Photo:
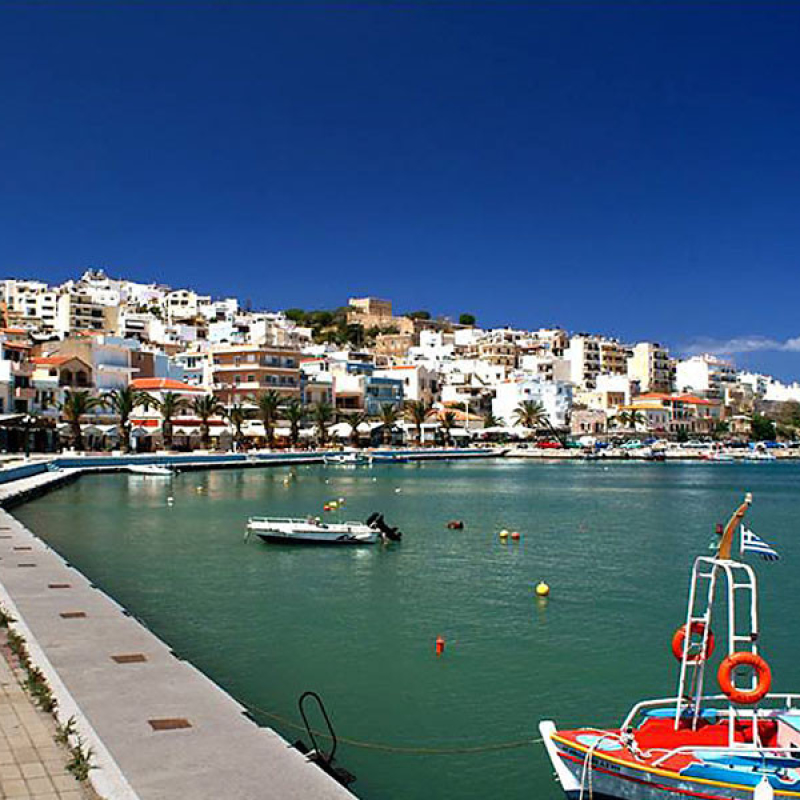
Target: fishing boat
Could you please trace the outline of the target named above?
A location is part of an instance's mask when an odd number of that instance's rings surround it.
[[[756,575],[752,567],[731,555],[733,540],[741,525],[740,552],[752,550],[771,560],[778,556],[766,543],[744,528],[742,521],[751,502],[749,493],[724,528],[714,556],[698,556],[692,570],[686,621],[672,638],[672,650],[680,664],[676,697],[637,702],[617,728],[588,727],[559,731],[553,721],[544,720],[538,725],[558,780],[569,799],[614,798],[621,800],[688,800],[771,800],[776,797],[800,797],[800,695],[771,693],[771,670],[759,651],[761,644],[758,616]],[[707,671],[715,645],[712,627],[715,592],[720,587],[728,606],[720,622],[728,626],[725,653],[716,675],[722,693],[706,694]]]
[[[147,465],[134,465],[127,465],[127,471],[132,474],[153,477],[172,477],[174,473],[170,468],[163,466],[153,464]]]
[[[372,462],[376,464],[393,463],[408,463],[410,460],[407,454],[401,452],[383,451],[376,451],[378,450],[372,452],[371,457]]]
[[[364,523],[355,521],[328,523],[314,517],[305,518],[253,517],[248,518],[246,538],[252,533],[266,542],[319,544],[358,545],[374,544],[380,541],[399,541],[403,536],[399,530],[388,525],[381,514],[374,513]]]
[[[712,452],[705,456],[705,460],[715,462],[721,462],[730,463],[735,461],[734,456],[728,453],[725,453],[718,450]]]
[[[745,460],[752,462],[773,462],[777,460],[776,456],[764,450],[753,450],[745,455]]]
[[[357,451],[343,451],[338,453],[327,453],[323,455],[323,460],[326,465],[349,466],[356,466],[366,464],[370,462],[369,456]]]

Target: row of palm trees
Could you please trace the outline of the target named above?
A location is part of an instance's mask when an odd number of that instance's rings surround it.
[[[137,408],[158,409],[162,420],[161,432],[164,448],[171,449],[173,441],[173,420],[183,413],[190,413],[200,421],[200,435],[203,446],[207,448],[210,443],[210,420],[215,417],[225,417],[232,427],[234,441],[239,445],[244,439],[243,426],[252,416],[249,409],[238,403],[227,408],[213,395],[201,395],[190,400],[172,392],[166,392],[159,398],[131,387],[125,387],[95,397],[85,390],[67,390],[60,411],[71,429],[74,446],[78,450],[85,449],[81,425],[84,417],[101,409],[108,409],[117,417],[122,448],[126,451],[130,446],[131,418]],[[414,428],[417,445],[421,445],[423,425],[435,416],[438,421],[446,443],[452,443],[452,431],[457,421],[457,413],[451,409],[440,411],[424,400],[407,401],[402,408],[385,404],[374,418],[360,410],[336,413],[330,404],[321,402],[309,407],[294,398],[286,400],[273,389],[256,397],[255,417],[262,423],[268,447],[274,447],[278,422],[284,420],[289,425],[289,440],[292,446],[298,446],[302,424],[308,420],[314,424],[318,445],[325,446],[329,440],[329,428],[338,419],[350,428],[350,442],[357,447],[359,442],[359,431],[363,425],[374,420],[382,427],[384,444],[391,444],[393,431],[403,418]],[[553,428],[541,404],[531,401],[520,403],[515,412],[515,422],[529,429],[546,428],[563,442],[563,436]],[[492,427],[499,422],[490,412],[484,419],[484,427]]]

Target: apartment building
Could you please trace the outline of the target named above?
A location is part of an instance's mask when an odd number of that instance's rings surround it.
[[[712,399],[724,399],[727,389],[734,386],[737,380],[736,371],[733,364],[710,354],[705,354],[678,361],[676,367],[676,389],[681,392],[688,392]]]
[[[667,349],[659,344],[647,342],[640,342],[633,347],[631,356],[628,360],[627,373],[632,380],[638,381],[641,391],[645,393],[655,392],[666,393],[672,392],[675,384],[675,367],[674,362],[670,357]]]
[[[57,313],[55,327],[57,333],[63,337],[85,331],[111,334],[115,334],[118,330],[119,314],[119,306],[100,304],[90,293],[79,291],[68,291],[58,296]]]
[[[269,390],[274,390],[286,398],[295,397],[299,399],[301,394],[300,369],[300,351],[292,348],[264,347],[253,345],[219,345],[210,348],[212,390],[221,402],[226,405],[252,400]]]
[[[13,280],[2,281],[2,300],[5,305],[6,321],[9,326],[18,326],[44,333],[54,333],[56,329],[59,292],[41,281]]]

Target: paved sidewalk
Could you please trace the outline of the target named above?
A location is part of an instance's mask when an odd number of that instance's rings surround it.
[[[55,743],[56,726],[52,716],[37,708],[24,690],[4,657],[0,654],[0,798],[18,799],[33,798],[37,800],[90,800],[97,797],[92,791],[78,782],[65,768],[69,757],[67,750]],[[1,642],[5,644],[4,633]]]

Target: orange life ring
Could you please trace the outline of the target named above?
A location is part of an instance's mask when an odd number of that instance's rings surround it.
[[[672,639],[672,651],[675,657],[680,661],[683,659],[684,647],[684,642],[687,632],[686,625],[682,625],[676,631]],[[687,663],[692,664],[696,664],[706,660],[712,655],[715,645],[713,633],[709,627],[706,643],[705,652],[688,658]],[[705,622],[696,621],[691,623],[691,634],[703,635],[706,628]]]
[[[772,678],[771,671],[766,661],[755,653],[747,652],[736,652],[726,657],[721,663],[718,672],[718,681],[723,693],[736,703],[745,704],[754,704],[760,701],[768,692],[771,686]],[[740,665],[751,665],[755,671],[758,680],[755,689],[747,691],[736,688],[733,683],[733,671]]]

